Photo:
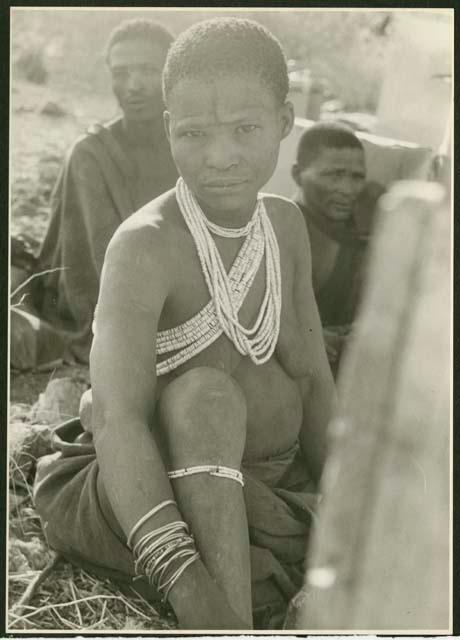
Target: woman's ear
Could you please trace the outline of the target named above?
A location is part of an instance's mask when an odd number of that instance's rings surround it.
[[[163,114],[164,127],[168,141],[170,141],[170,114],[168,111],[164,111]]]
[[[291,102],[287,101],[281,108],[281,140],[288,136],[292,129],[295,121],[294,108]]]
[[[300,168],[298,164],[299,163],[294,163],[291,168],[291,174],[294,181],[299,187],[300,185]]]

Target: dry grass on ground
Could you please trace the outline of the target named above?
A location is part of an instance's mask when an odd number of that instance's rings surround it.
[[[11,457],[10,460],[11,476],[10,485],[8,605],[9,609],[8,628],[11,632],[21,630],[76,632],[86,631],[169,630],[176,628],[173,614],[162,603],[149,603],[129,587],[120,590],[115,584],[92,575],[58,557],[48,546],[42,530],[39,518],[33,504],[32,490],[33,470],[23,471]],[[31,414],[31,406],[54,373],[41,373],[29,372],[11,376],[11,417],[27,424]],[[66,367],[53,375],[82,375],[78,368]]]
[[[77,568],[58,558],[51,570],[39,586],[30,601],[20,607],[20,599],[33,581],[43,572],[39,570],[21,570],[9,573],[9,630],[35,630],[39,631],[52,630],[79,632],[101,630],[170,630],[176,628],[171,614],[166,613],[164,607],[148,602],[131,589],[129,595],[121,592],[115,585],[106,580],[99,579],[82,570]],[[34,514],[28,516],[30,522],[34,522],[38,530],[39,524],[30,504],[22,508]],[[50,553],[50,562],[54,561]]]

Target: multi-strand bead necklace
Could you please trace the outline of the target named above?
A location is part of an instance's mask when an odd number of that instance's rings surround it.
[[[194,196],[180,177],[176,186],[176,196],[181,212],[195,242],[203,273],[211,298],[210,302],[195,316],[180,326],[157,333],[157,354],[162,355],[174,351],[178,352],[157,364],[157,376],[173,370],[205,349],[223,333],[230,339],[240,354],[249,357],[257,366],[269,360],[275,349],[279,333],[281,306],[281,282],[279,249],[276,237],[261,196],[257,200],[255,211],[249,222],[243,228],[225,228],[211,222],[206,218]],[[264,297],[256,319],[252,327],[246,328],[239,322],[238,313],[259,268],[263,255],[265,255],[266,285]],[[244,242],[228,274],[211,233],[226,238],[246,237]]]

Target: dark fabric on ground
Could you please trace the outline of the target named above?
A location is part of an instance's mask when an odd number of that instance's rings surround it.
[[[95,125],[73,145],[67,155],[52,196],[50,222],[39,258],[39,270],[62,268],[64,269],[40,278],[35,291],[35,304],[38,314],[57,328],[65,331],[70,354],[80,361],[87,363],[92,336],[91,325],[98,294],[100,276],[106,249],[113,234],[121,222],[146,203],[174,186],[178,176],[161,122],[148,140],[137,140],[129,136],[119,119],[105,126]]]
[[[46,365],[50,366],[59,364],[66,347],[65,339],[61,332],[57,331],[49,324],[28,311],[19,307],[12,307],[10,311],[10,367],[14,369],[25,370]]]
[[[133,557],[126,544],[126,538],[113,513],[101,481],[91,434],[83,432],[79,419],[74,419],[56,429],[54,445],[58,452],[41,458],[38,464],[34,493],[36,506],[49,544],[71,561],[117,581],[131,581],[134,574]],[[309,478],[305,462],[297,445],[283,455],[242,467],[245,481],[244,494],[248,518],[251,547],[251,572],[253,587],[253,606],[256,623],[266,628],[273,628],[273,614],[280,625],[288,603],[303,583],[306,547],[317,503],[314,483]]]

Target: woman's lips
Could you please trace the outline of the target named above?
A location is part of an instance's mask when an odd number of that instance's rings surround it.
[[[218,191],[235,190],[243,187],[247,184],[247,180],[219,180],[217,181],[207,182],[203,184],[203,187],[208,190],[214,191]]]

